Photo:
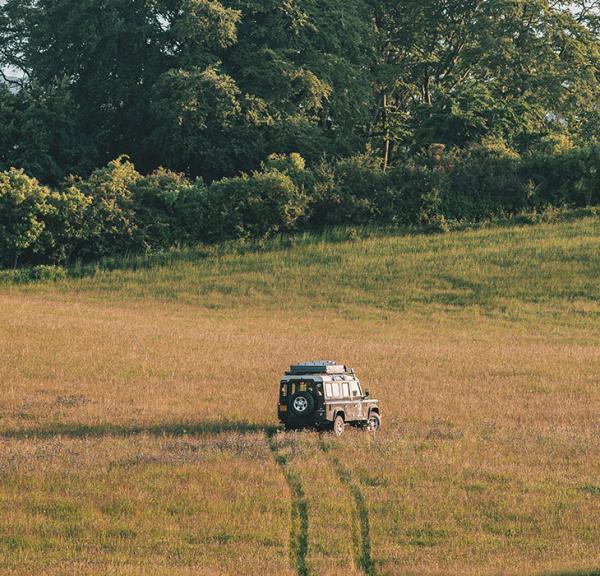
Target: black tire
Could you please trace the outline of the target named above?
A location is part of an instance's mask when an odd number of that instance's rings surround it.
[[[289,402],[290,409],[295,415],[303,417],[310,415],[314,411],[315,405],[315,401],[311,393],[307,392],[298,392],[291,396],[290,403]]]
[[[334,434],[334,435],[339,437],[343,435],[345,428],[345,422],[343,416],[338,414],[335,418],[333,424],[332,430]]]
[[[367,421],[366,428],[369,431],[379,431],[381,428],[381,419],[380,415],[376,412],[371,412]]]

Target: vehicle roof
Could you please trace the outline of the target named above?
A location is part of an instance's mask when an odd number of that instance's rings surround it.
[[[296,375],[319,374],[350,374],[354,372],[346,366],[331,360],[321,360],[317,361],[307,361],[291,365],[289,371],[286,372],[286,375]]]
[[[345,381],[359,381],[355,374],[348,373],[344,374],[316,374],[312,373],[306,374],[291,374],[287,371],[282,379],[283,381],[301,381],[328,382],[336,381],[339,379]]]

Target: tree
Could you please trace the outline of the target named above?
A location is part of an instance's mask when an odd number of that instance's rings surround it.
[[[147,103],[150,91],[156,79],[167,66],[166,62],[169,58],[165,43],[166,32],[161,18],[160,3],[152,0],[102,0],[8,0],[2,10],[4,26],[0,39],[0,46],[4,46],[5,62],[19,66],[28,82],[49,91],[59,82],[65,98],[71,99],[77,111],[78,133],[88,135],[95,148],[82,151],[79,156],[89,155],[92,166],[98,166],[124,152],[143,157],[141,142],[148,126]]]
[[[144,172],[163,164],[210,178],[256,169],[271,152],[304,151],[312,161],[326,154],[343,154],[362,148],[370,95],[369,66],[370,26],[364,0],[350,0],[342,5],[333,0],[269,0],[263,3],[247,0],[103,0],[8,0],[0,12],[0,63],[21,68],[25,84],[52,91],[58,84],[66,102],[72,103],[71,119],[78,124],[76,133],[90,137],[79,153],[78,167],[96,166],[127,152]],[[55,164],[62,166],[67,161],[58,157]]]
[[[243,16],[238,27],[238,40],[224,60],[224,66],[236,79],[241,90],[260,100],[268,115],[267,139],[271,144],[269,152],[289,153],[296,151],[312,162],[319,160],[323,154],[342,155],[361,150],[365,143],[364,129],[370,109],[371,64],[373,32],[367,3],[363,0],[348,0],[342,3],[335,0],[269,0],[261,2],[250,0],[228,0],[227,4],[240,10]]]
[[[33,255],[42,251],[42,245],[40,241],[45,227],[44,218],[52,209],[48,203],[49,190],[40,184],[36,179],[28,177],[22,170],[12,169],[7,172],[0,172],[0,267],[10,265],[16,268],[20,258],[25,255]]]
[[[163,169],[159,169],[147,176],[136,181],[133,185],[133,198],[138,239],[135,241],[145,251],[168,248],[187,241],[194,236],[193,221],[187,217],[198,216],[198,207],[192,200],[199,200],[195,194],[198,186],[186,179],[182,174]]]
[[[26,167],[46,181],[56,181],[71,170],[85,172],[127,152],[143,173],[162,165],[210,180],[255,170],[272,153],[300,152],[311,166],[325,157],[341,158],[368,152],[379,158],[384,170],[394,161],[409,157],[437,142],[460,148],[487,137],[501,138],[521,152],[552,134],[569,136],[577,145],[595,140],[599,131],[600,16],[597,0],[344,0],[41,0],[7,0],[0,8],[0,68],[20,69],[23,89],[14,99],[0,93],[0,117],[4,122],[0,145],[7,162]]]
[[[464,146],[470,141],[489,135],[500,135],[523,148],[533,140],[551,131],[579,131],[582,115],[594,108],[598,93],[598,44],[589,30],[562,5],[551,6],[544,0],[517,2],[512,0],[406,0],[401,3],[382,0],[373,3],[378,37],[377,79],[374,86],[376,99],[371,132],[382,152],[384,167],[392,155],[413,150],[436,141]],[[437,130],[440,118],[448,129]]]
[[[63,80],[43,87],[36,82],[28,84],[16,93],[12,93],[0,87],[0,170],[6,170],[14,165],[22,168],[29,174],[49,184],[57,184],[70,173],[87,172],[93,165],[95,158],[95,147],[93,141],[81,132],[79,111],[72,98],[67,84]]]
[[[235,138],[235,128],[242,123],[240,92],[233,79],[212,66],[204,70],[172,70],[162,75],[155,89],[153,108],[156,120],[154,137],[162,158],[167,165],[191,173],[204,173],[210,176],[227,174],[231,159],[228,153],[231,145],[231,138]]]

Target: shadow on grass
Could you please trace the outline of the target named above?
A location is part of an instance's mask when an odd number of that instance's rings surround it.
[[[41,439],[58,437],[77,438],[91,438],[109,436],[124,437],[140,435],[165,436],[196,436],[235,432],[243,434],[262,433],[272,436],[278,430],[278,426],[272,425],[224,420],[225,421],[208,421],[184,423],[171,423],[143,426],[139,425],[101,424],[55,424],[43,427],[27,429],[11,429],[0,432],[0,439]]]
[[[567,572],[545,572],[539,576],[600,576],[600,567],[596,570],[583,570]]]

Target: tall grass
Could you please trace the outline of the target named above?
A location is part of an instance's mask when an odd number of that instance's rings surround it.
[[[371,311],[402,311],[415,308],[423,311],[469,307],[512,315],[524,312],[533,305],[547,313],[597,313],[600,299],[600,259],[597,254],[600,243],[600,218],[590,217],[569,222],[528,226],[515,226],[456,232],[438,235],[383,235],[373,230],[342,241],[339,230],[333,237],[307,235],[271,243],[258,250],[255,244],[247,247],[238,244],[173,252],[153,258],[104,263],[96,268],[72,269],[69,278],[52,280],[20,288],[25,292],[78,293],[84,292],[103,299],[153,299],[182,302],[212,308],[255,307],[297,309],[326,309],[360,313]]]
[[[362,574],[397,575],[593,573],[600,565],[600,445],[597,438],[600,409],[600,221],[595,217],[566,222],[461,231],[438,235],[393,235],[373,231],[330,238],[305,236],[260,247],[239,245],[173,253],[162,260],[101,267],[60,278],[2,286],[0,299],[0,574],[295,574]],[[276,390],[281,374],[292,361],[311,358],[332,358],[354,365],[363,383],[382,404],[384,428],[376,437],[353,431],[340,440],[305,434],[276,435]]]

